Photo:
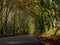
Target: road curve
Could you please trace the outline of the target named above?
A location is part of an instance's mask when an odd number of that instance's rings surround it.
[[[9,37],[1,37],[0,40],[0,45],[40,45],[39,39],[38,41],[37,38],[33,35],[22,35],[20,36],[15,36],[11,37],[13,36]]]

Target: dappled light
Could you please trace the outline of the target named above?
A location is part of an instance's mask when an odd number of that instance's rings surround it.
[[[56,45],[60,44],[60,40],[59,42],[60,38],[60,0],[0,0],[0,37],[7,37],[12,36],[13,38],[13,36],[28,35],[32,35],[37,36],[35,35],[39,36],[36,38],[39,39],[40,43],[42,39],[45,40],[41,42],[46,42],[43,44],[47,43],[51,43],[48,45],[55,45],[55,41],[56,43]],[[48,42],[49,41],[51,42]]]

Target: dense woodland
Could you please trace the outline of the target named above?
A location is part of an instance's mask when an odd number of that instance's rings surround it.
[[[44,33],[42,34],[47,34],[56,36],[60,36],[60,0],[0,0],[0,35],[10,35],[14,34],[29,35],[34,35]]]
[[[49,45],[60,45],[60,0],[0,0],[0,37],[3,36],[8,36],[12,35],[10,36],[19,35],[35,35],[38,40],[43,44],[41,45],[46,45],[44,44]]]

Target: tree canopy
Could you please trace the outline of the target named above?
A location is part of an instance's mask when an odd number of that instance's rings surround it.
[[[35,34],[46,33],[51,31],[55,33],[53,34],[51,35],[56,35],[56,31],[57,33],[60,28],[60,2],[59,4],[60,0],[0,0],[0,34],[5,35],[18,34],[29,34],[34,35]]]

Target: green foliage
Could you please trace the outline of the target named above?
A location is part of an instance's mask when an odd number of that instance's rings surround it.
[[[59,21],[60,15],[60,2],[59,4],[60,1],[59,0],[55,1],[57,0],[0,0],[0,25],[1,23],[0,28],[0,32],[2,30],[1,34],[2,33],[6,34],[4,33],[9,34],[7,33],[11,34],[9,33],[16,34],[31,34],[29,33],[34,34],[46,33],[49,34],[54,35],[56,28],[56,24],[57,26],[56,22]],[[58,20],[55,22],[54,21],[53,23],[54,19]],[[59,33],[56,34],[59,35]],[[3,24],[5,25],[2,25]]]

